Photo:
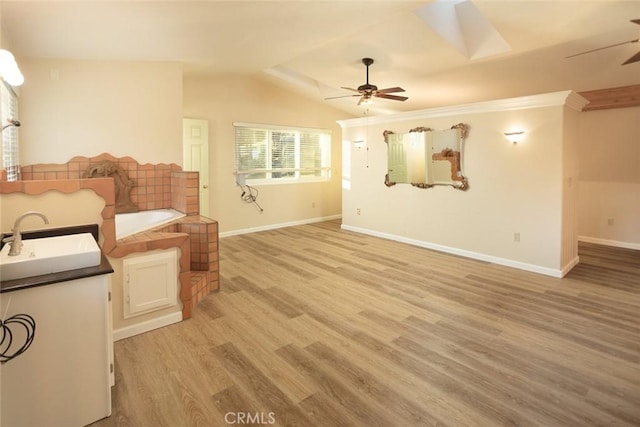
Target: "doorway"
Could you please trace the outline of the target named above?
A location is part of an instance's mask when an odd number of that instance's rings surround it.
[[[199,171],[199,198],[200,204],[199,209],[200,215],[209,217],[209,192],[208,149],[208,121],[206,120],[183,118],[183,169],[186,171]]]

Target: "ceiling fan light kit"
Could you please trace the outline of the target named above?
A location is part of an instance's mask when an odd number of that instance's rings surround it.
[[[356,90],[348,87],[340,87],[343,89],[357,93],[352,95],[347,95],[325,98],[325,100],[349,97],[360,97],[357,105],[369,105],[373,102],[372,98],[374,97],[400,101],[406,101],[409,97],[394,95],[392,93],[404,92],[404,89],[397,87],[382,89],[378,89],[377,86],[369,83],[369,66],[373,64],[374,60],[371,58],[362,58],[362,62],[366,68],[366,83],[359,86]]]

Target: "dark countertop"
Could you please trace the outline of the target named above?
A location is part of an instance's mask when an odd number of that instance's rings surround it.
[[[83,278],[113,273],[113,269],[106,257],[102,253],[100,265],[96,266],[42,275],[12,280],[0,281],[0,293],[10,292],[30,288]]]
[[[0,281],[0,293],[11,292],[41,286],[83,278],[113,273],[114,271],[104,253],[101,253],[101,263],[97,266],[83,268],[12,280]],[[98,224],[92,224],[90,225],[67,227],[29,232],[22,233],[23,240],[63,235],[85,233],[89,232],[93,235],[94,239],[98,239]],[[11,234],[0,236],[3,238]]]

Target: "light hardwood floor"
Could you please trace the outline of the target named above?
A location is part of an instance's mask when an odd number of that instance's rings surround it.
[[[640,252],[580,244],[581,263],[564,279],[557,279],[340,230],[338,221],[332,221],[221,239],[221,292],[210,295],[194,309],[192,319],[115,343],[116,385],[113,389],[113,415],[95,426],[225,426],[251,421],[251,425],[310,426],[494,426],[517,425],[546,426],[640,426]]]

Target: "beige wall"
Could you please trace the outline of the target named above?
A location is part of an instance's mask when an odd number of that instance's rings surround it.
[[[117,157],[131,156],[140,163],[173,163],[182,164],[182,68],[178,63],[155,62],[129,62],[20,59],[20,66],[25,78],[25,83],[20,89],[20,117],[23,125],[20,129],[20,160],[23,165],[38,163],[64,163],[74,156],[81,155],[90,157],[107,152]]]
[[[181,66],[173,63],[139,62],[51,60],[20,60],[26,83],[21,87],[20,114],[23,125],[20,130],[21,164],[48,163],[64,163],[75,155],[94,156],[107,151],[115,156],[131,156],[140,163],[182,163],[182,117],[208,119],[210,147],[209,154],[211,199],[210,216],[219,221],[222,232],[252,229],[334,216],[341,213],[340,182],[340,149],[341,131],[335,120],[349,118],[346,114],[254,78],[232,77],[186,78],[183,83]],[[333,177],[329,183],[316,183],[261,186],[258,200],[265,211],[261,213],[252,206],[241,201],[233,170],[233,121],[238,121],[331,129],[335,146],[332,153]]]
[[[563,139],[572,130],[564,124],[565,106],[559,105],[506,111],[478,112],[463,114],[436,114],[427,109],[421,117],[415,114],[409,119],[379,124],[371,123],[366,130],[363,126],[344,129],[345,149],[350,162],[345,161],[343,199],[343,223],[345,227],[478,258],[552,275],[561,275],[570,261],[563,259],[562,250],[571,242],[563,242],[563,178],[577,179],[574,169],[563,173]],[[401,184],[388,188],[383,184],[386,171],[387,152],[382,132],[386,129],[396,132],[404,132],[419,125],[444,130],[459,122],[467,123],[470,128],[464,151],[464,171],[469,180],[469,189],[465,192],[446,187],[423,189]],[[526,129],[525,140],[518,144],[510,143],[502,133],[515,128]],[[367,138],[368,151],[355,149],[350,141]],[[520,242],[514,242],[514,233],[520,233]]]
[[[68,194],[64,194],[57,191],[49,191],[39,195],[29,195],[22,193],[0,194],[0,231],[8,233],[12,230],[15,220],[24,213],[30,211],[37,211],[46,215],[50,222],[46,226],[39,217],[27,217],[21,223],[22,231],[90,224],[96,224],[101,225],[103,220],[101,214],[105,204],[104,199],[98,196],[94,191],[87,189]],[[81,206],[83,209],[69,209],[70,206]]]
[[[600,110],[582,113],[580,119],[580,139],[579,156],[580,166],[579,189],[579,232],[581,240],[618,246],[640,249],[640,107]],[[613,224],[609,226],[609,220],[613,220]]]
[[[248,77],[187,77],[184,83],[184,116],[188,118],[203,119],[209,122],[210,213],[210,217],[219,221],[220,231],[224,233],[233,233],[335,216],[341,213],[340,175],[341,165],[341,130],[335,120],[349,118],[345,113],[307,99],[266,82]],[[242,191],[235,185],[234,164],[234,122],[244,122],[328,129],[332,131],[332,177],[330,182],[295,184],[265,185],[258,186],[259,196],[257,200],[265,211],[261,212],[254,206],[243,202],[240,197]]]
[[[578,260],[578,195],[579,161],[578,149],[580,144],[579,139],[579,118],[581,113],[576,109],[565,107],[563,112],[562,161],[562,219],[561,232],[562,236],[561,265],[565,268],[571,268]]]

